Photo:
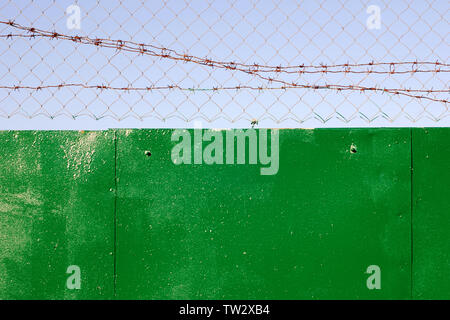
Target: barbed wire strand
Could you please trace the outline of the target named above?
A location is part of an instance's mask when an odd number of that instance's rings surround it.
[[[293,89],[334,90],[338,92],[345,91],[356,91],[363,92],[368,91],[386,93],[396,95],[401,95],[417,99],[423,99],[436,102],[449,103],[449,100],[443,99],[439,99],[422,95],[412,94],[415,92],[430,92],[439,93],[444,92],[449,93],[449,90],[435,90],[403,89],[394,89],[358,86],[346,85],[305,85],[285,86],[275,87],[253,86],[244,85],[240,86],[217,87],[207,88],[192,88],[182,87],[178,85],[157,86],[139,87],[118,87],[106,85],[90,85],[79,83],[60,83],[62,84],[35,86],[18,85],[12,86],[7,86],[1,85],[0,89],[16,90],[25,89],[38,91],[44,89],[59,89],[69,87],[78,87],[86,89],[114,90],[121,91],[145,91],[168,90],[174,89],[193,92],[200,91],[209,91],[240,90],[245,89],[262,91],[263,90],[282,90]]]
[[[20,30],[29,32],[32,34],[5,34],[0,36],[4,38],[10,38],[17,37],[30,38],[41,37],[54,39],[67,40],[82,44],[92,45],[137,53],[143,55],[148,55],[185,62],[191,62],[205,66],[221,68],[232,70],[244,71],[252,73],[267,72],[295,74],[315,74],[338,73],[397,74],[429,72],[439,73],[440,72],[450,72],[450,69],[442,69],[442,67],[450,67],[450,64],[437,61],[433,62],[429,61],[380,62],[374,62],[354,64],[331,64],[309,65],[281,66],[272,66],[254,63],[255,64],[248,64],[232,61],[224,62],[192,55],[179,53],[175,50],[150,44],[138,43],[126,40],[115,40],[104,38],[92,38],[85,36],[71,36],[53,31],[49,31],[36,28],[23,26],[12,21],[0,21],[0,24],[5,24]],[[367,67],[373,68],[380,66],[389,67],[388,71],[366,70],[352,70],[352,68]],[[421,70],[417,68],[421,65],[432,65],[435,69]],[[396,66],[407,66],[411,69],[400,71],[396,70]],[[343,68],[343,70],[329,70],[334,68]],[[159,53],[147,48],[162,51]],[[287,69],[300,69],[288,72]],[[305,70],[307,69],[321,69],[319,70]],[[242,69],[238,67],[249,68],[247,69]]]
[[[42,37],[54,39],[67,40],[82,44],[92,45],[151,56],[178,61],[195,63],[204,66],[240,71],[254,76],[271,83],[275,82],[282,85],[278,87],[257,86],[259,87],[245,85],[239,86],[204,88],[186,88],[176,85],[140,87],[117,87],[102,85],[90,85],[78,83],[63,83],[54,85],[30,86],[15,85],[11,86],[0,86],[0,88],[13,90],[24,89],[37,90],[53,88],[76,87],[128,91],[145,91],[175,89],[193,91],[208,91],[248,89],[253,90],[282,90],[295,88],[319,90],[324,89],[340,91],[358,91],[362,92],[369,91],[386,93],[396,95],[401,95],[416,99],[424,99],[447,104],[450,100],[430,97],[424,94],[441,93],[450,93],[449,89],[415,89],[368,87],[357,85],[338,85],[330,84],[320,85],[300,84],[262,75],[259,73],[266,72],[297,74],[357,73],[374,74],[396,74],[433,72],[437,73],[450,71],[442,68],[450,67],[450,64],[439,62],[422,61],[402,62],[374,62],[358,64],[311,65],[289,66],[274,66],[255,64],[246,64],[238,62],[225,62],[179,53],[174,50],[147,44],[137,43],[132,41],[91,38],[84,36],[71,36],[55,32],[43,30],[32,27],[26,27],[11,21],[0,21],[0,23],[31,33],[27,35],[21,34],[12,34],[0,35],[3,38],[23,37],[28,38]],[[371,70],[352,70],[352,68],[368,67],[372,68],[381,66],[390,67],[388,71]],[[419,69],[418,65],[433,65],[435,69]],[[396,66],[409,66],[410,70],[397,71]],[[334,68],[342,68],[342,70],[329,70]],[[162,52],[156,52],[147,48],[155,49]],[[319,70],[305,70],[309,68]],[[414,93],[422,93],[421,96]]]

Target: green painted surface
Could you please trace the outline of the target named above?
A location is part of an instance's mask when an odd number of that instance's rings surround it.
[[[450,153],[449,128],[430,128],[426,129],[413,129],[413,192],[414,196],[413,211],[413,271],[414,277],[413,285],[414,299],[450,299],[450,239],[449,235],[450,229]]]
[[[68,132],[24,131],[20,132],[2,131],[0,137],[0,299],[107,299],[113,297],[114,203],[114,166],[114,132]],[[69,265],[79,265],[81,272],[81,290],[66,289],[67,269]]]
[[[329,129],[325,130],[282,130],[280,134],[280,168],[277,175],[260,176],[260,165],[174,165],[171,160],[171,130],[119,130],[117,145],[118,198],[117,203],[117,298],[162,299],[359,299],[407,299],[411,297],[411,246],[410,129]],[[381,267],[382,290],[367,290],[365,269],[370,265],[377,265]],[[349,152],[352,144],[358,148],[356,153]],[[144,155],[146,150],[151,151],[151,156]]]
[[[411,289],[415,299],[449,299],[450,281],[447,276],[450,271],[448,231],[450,227],[449,208],[450,189],[446,186],[450,176],[448,128],[429,129],[358,129],[280,130],[280,168],[277,175],[260,176],[260,165],[174,165],[170,159],[172,130],[124,130],[97,132],[2,131],[0,138],[0,299],[53,299],[114,298],[114,269],[117,275],[117,298],[217,299],[224,298],[288,299],[307,298],[411,298]],[[381,266],[381,290],[367,290],[365,269],[372,264]],[[66,269],[70,265],[81,266],[81,290],[68,290]],[[414,169],[412,195],[410,185],[411,145]],[[350,153],[350,145],[356,146],[357,153]],[[413,205],[411,226],[411,199]]]

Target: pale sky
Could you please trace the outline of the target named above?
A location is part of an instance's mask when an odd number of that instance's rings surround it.
[[[437,61],[449,63],[450,43],[449,29],[450,3],[444,0],[416,1],[411,0],[383,1],[295,1],[291,0],[231,1],[135,1],[49,1],[3,0],[0,5],[0,21],[12,20],[22,25],[72,35],[126,40],[166,47],[180,52],[221,61],[236,61],[250,64],[287,65],[417,61]],[[296,89],[264,91],[188,92],[175,90],[145,93],[130,93],[68,88],[36,91],[0,89],[0,129],[77,129],[187,127],[249,127],[252,119],[259,120],[259,127],[297,127],[302,128],[325,127],[411,126],[450,126],[448,104],[375,93],[342,93]],[[179,85],[188,88],[211,88],[216,86],[267,85],[264,81],[236,71],[211,69],[207,67],[79,44],[56,39],[2,39],[0,43],[0,85],[26,85],[35,86],[73,82],[97,85],[126,86]],[[289,81],[316,84],[357,84],[367,86],[428,89],[449,89],[450,74],[437,73],[394,75],[330,75],[288,76]],[[68,29],[66,9],[74,3],[80,8],[81,29]],[[366,25],[370,14],[366,9],[372,5],[380,7],[380,29],[371,29]],[[0,25],[0,34],[20,32],[6,25]],[[438,96],[448,100],[449,93]]]

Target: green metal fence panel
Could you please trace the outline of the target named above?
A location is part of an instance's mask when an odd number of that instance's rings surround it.
[[[449,238],[450,222],[450,189],[449,185],[450,177],[450,151],[449,128],[434,128],[420,129],[412,129],[413,153],[413,192],[414,196],[413,209],[413,285],[414,299],[450,299],[450,242]]]
[[[173,164],[171,151],[177,143],[170,140],[174,130],[118,130],[117,135],[117,297],[127,299],[351,299],[411,299],[411,222],[410,129],[357,129],[279,130],[279,171],[273,175],[261,175],[261,165],[249,164],[248,153],[245,164]],[[381,289],[368,288],[368,279],[375,265],[380,268]],[[225,141],[227,131],[214,131],[220,133]],[[192,138],[192,154],[196,147]]]
[[[2,131],[0,136],[0,299],[108,299],[113,297],[114,254],[114,131],[96,132]]]
[[[169,156],[175,143],[170,140],[173,130],[119,130],[117,148],[118,174],[117,225],[117,289],[119,298],[287,298],[408,298],[411,254],[410,187],[410,129],[280,130],[280,168],[276,175],[261,175],[261,165],[209,165],[205,164],[175,165]],[[0,299],[24,298],[113,298],[115,159],[114,132],[37,132],[1,132],[0,179]],[[450,270],[448,232],[450,220],[447,216],[449,189],[445,187],[450,147],[446,140],[447,129],[433,129],[412,129],[414,180],[413,197],[413,290],[415,299],[448,298],[450,284],[446,276]],[[382,290],[368,290],[366,268],[370,265],[379,265],[381,270]],[[71,265],[80,266],[82,289],[68,290],[66,269]]]

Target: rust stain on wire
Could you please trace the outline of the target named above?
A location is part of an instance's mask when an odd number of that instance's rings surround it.
[[[138,87],[117,87],[106,85],[93,85],[78,83],[63,83],[51,85],[34,86],[18,85],[0,85],[1,89],[17,90],[22,89],[35,90],[71,87],[77,87],[89,89],[128,91],[149,91],[174,89],[194,92],[198,91],[249,90],[275,90],[298,89],[346,91],[373,92],[405,96],[416,99],[422,99],[447,104],[450,100],[431,97],[426,94],[450,93],[450,89],[417,89],[373,87],[357,85],[342,85],[330,84],[320,85],[300,84],[296,82],[291,82],[265,75],[266,73],[285,74],[386,74],[391,75],[425,73],[450,73],[450,64],[437,61],[381,62],[373,62],[357,64],[304,65],[280,66],[273,66],[261,64],[248,64],[230,61],[226,62],[180,53],[172,49],[156,46],[151,44],[137,43],[132,41],[116,40],[101,38],[92,38],[85,36],[73,36],[21,25],[12,21],[0,21],[0,24],[5,24],[17,29],[28,32],[30,34],[12,34],[0,35],[1,38],[33,38],[37,37],[70,41],[76,43],[114,49],[118,51],[124,51],[187,63],[192,63],[213,68],[218,68],[246,73],[269,83],[279,83],[278,87],[240,85],[236,86],[221,86],[209,88],[188,88],[177,85]],[[408,68],[406,70],[398,70],[398,67]],[[381,67],[389,70],[376,70]]]

